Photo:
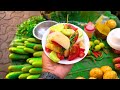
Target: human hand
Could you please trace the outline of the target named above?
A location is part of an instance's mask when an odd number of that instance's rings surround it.
[[[53,74],[54,74],[62,79],[66,78],[65,77],[71,69],[73,65],[74,64],[67,65],[56,63],[49,59],[43,51],[42,58],[43,65],[42,66],[43,70],[41,71],[45,72],[49,72]]]

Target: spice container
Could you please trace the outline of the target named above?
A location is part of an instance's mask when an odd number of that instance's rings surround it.
[[[84,28],[84,30],[90,39],[91,37],[92,39],[93,33],[94,35],[95,28],[94,24],[91,22],[89,22]]]

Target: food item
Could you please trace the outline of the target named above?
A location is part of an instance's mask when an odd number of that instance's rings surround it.
[[[44,19],[42,15],[38,16],[33,16],[23,22],[19,25],[18,24],[18,29],[16,33],[16,36],[20,38],[23,37],[33,37],[33,34],[32,33],[33,29],[36,25],[37,24],[40,22],[45,20],[45,17]]]
[[[87,55],[90,55],[91,53],[91,51],[89,50]]]
[[[94,40],[94,44],[98,45],[100,42],[99,40]]]
[[[57,56],[56,52],[52,51],[51,51],[49,55],[50,59],[55,62],[59,62],[60,60]]]
[[[88,24],[84,27],[84,31],[85,31],[89,38],[92,38],[93,34],[94,34],[95,28],[94,24],[92,22],[88,22]]]
[[[68,57],[70,52],[69,48],[68,50],[65,50],[64,53],[64,57]]]
[[[17,48],[21,48],[22,49],[26,47],[24,46],[17,46]]]
[[[25,50],[21,48],[11,47],[9,49],[10,52],[18,54],[29,54],[25,51],[23,51]]]
[[[92,77],[88,78],[91,79],[96,79],[98,78]]]
[[[84,79],[86,78],[80,76],[75,79]]]
[[[31,64],[36,61],[41,61],[42,60],[41,56],[40,58],[34,59],[29,60],[30,65]]]
[[[24,46],[24,43],[18,42],[14,42],[10,45],[14,47],[19,46]]]
[[[96,27],[95,33],[96,37],[104,39],[106,39],[107,36],[110,31],[110,28],[106,25],[102,23],[98,23],[96,24],[95,25],[95,29]]]
[[[31,68],[29,71],[30,74],[40,74],[42,72],[42,68]]]
[[[99,51],[101,49],[100,45],[96,45],[95,47],[95,51]]]
[[[103,76],[103,79],[118,79],[117,73],[114,71],[106,71]]]
[[[40,68],[42,67],[42,60],[38,60],[40,61],[34,61],[32,64],[33,67]]]
[[[120,63],[118,63],[113,66],[115,66],[115,70],[120,70]]]
[[[21,71],[21,69],[25,66],[23,65],[11,65],[8,67],[8,71],[11,71],[9,72],[14,71],[14,72],[17,71]]]
[[[20,77],[17,78],[21,79],[25,79],[31,74],[27,73],[24,73],[18,76]]]
[[[35,45],[38,45],[35,43],[31,43],[27,41],[26,43],[24,42],[25,43],[24,46],[26,46],[28,48],[32,48],[33,49]]]
[[[70,41],[69,38],[60,32],[56,31],[57,32],[54,32],[48,35],[52,35],[51,41],[53,41],[62,46],[63,48],[68,49],[69,49],[70,45]],[[48,37],[49,39],[49,36]],[[66,43],[65,44],[65,42],[66,42]]]
[[[36,57],[37,58],[33,57],[31,58],[29,58],[25,61],[28,62],[31,60],[41,60],[43,58],[39,57],[40,58]]]
[[[41,43],[41,41],[35,38],[28,38],[27,41],[33,43]]]
[[[99,43],[99,45],[102,49],[103,48],[105,47],[104,43]]]
[[[117,57],[113,59],[113,63],[116,64],[116,63],[120,63],[120,57]]]
[[[52,61],[52,58],[54,62],[60,62],[58,61],[62,60],[66,59],[70,61],[73,60],[78,57],[79,58],[83,58],[85,55],[85,47],[83,37],[83,32],[78,29],[78,28],[73,25],[68,23],[67,24],[65,23],[60,24],[62,23],[52,26],[52,28],[50,27],[49,31],[50,29],[50,31],[47,37],[46,42],[45,49],[47,53],[48,51],[49,55],[49,56]],[[60,29],[58,29],[59,25],[61,26]],[[67,32],[69,31],[72,33]]]
[[[26,48],[28,47],[24,48],[24,51],[28,53],[34,53],[36,51],[34,49],[30,48]]]
[[[29,58],[29,56],[27,55],[23,55],[12,53],[10,53],[9,58],[12,60],[25,60]]]
[[[41,57],[43,52],[44,51],[36,51],[38,52],[34,52],[33,55],[35,57]]]
[[[30,75],[26,78],[29,79],[38,79],[40,76],[40,74],[35,74],[37,75]]]
[[[8,79],[18,79],[19,75],[23,73],[24,72],[19,71],[17,72],[11,72],[7,74],[5,78]]]
[[[47,48],[56,52],[59,53],[61,52],[62,48],[58,46],[51,43],[47,43],[46,45],[46,49]]]
[[[27,65],[25,66],[20,70],[24,73],[28,73],[29,71],[33,66],[31,65]]]
[[[112,71],[112,68],[109,66],[103,66],[100,68],[103,72],[104,73],[107,71]]]
[[[120,50],[117,50],[113,49],[113,52],[116,54],[120,54]]]
[[[117,25],[116,21],[112,19],[110,19],[104,23],[111,29],[115,28]]]
[[[90,41],[90,47],[93,47],[94,46],[94,42],[92,41]]]
[[[94,68],[90,70],[90,77],[93,77],[98,79],[102,79],[103,73],[103,71],[99,68]]]
[[[41,44],[37,44],[32,48],[37,51],[42,50],[42,45]]]

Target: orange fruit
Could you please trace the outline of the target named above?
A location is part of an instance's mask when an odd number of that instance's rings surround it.
[[[117,25],[115,20],[111,19],[107,21],[106,20],[106,25],[111,29],[115,28]]]

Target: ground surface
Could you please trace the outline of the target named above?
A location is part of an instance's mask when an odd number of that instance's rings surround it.
[[[15,34],[17,29],[17,25],[19,24],[30,17],[31,16],[33,16],[40,15],[40,11],[0,11],[0,79],[3,79],[5,76],[7,72],[7,68],[11,63],[11,61],[8,57],[9,53],[8,48],[10,43],[14,37]]]

